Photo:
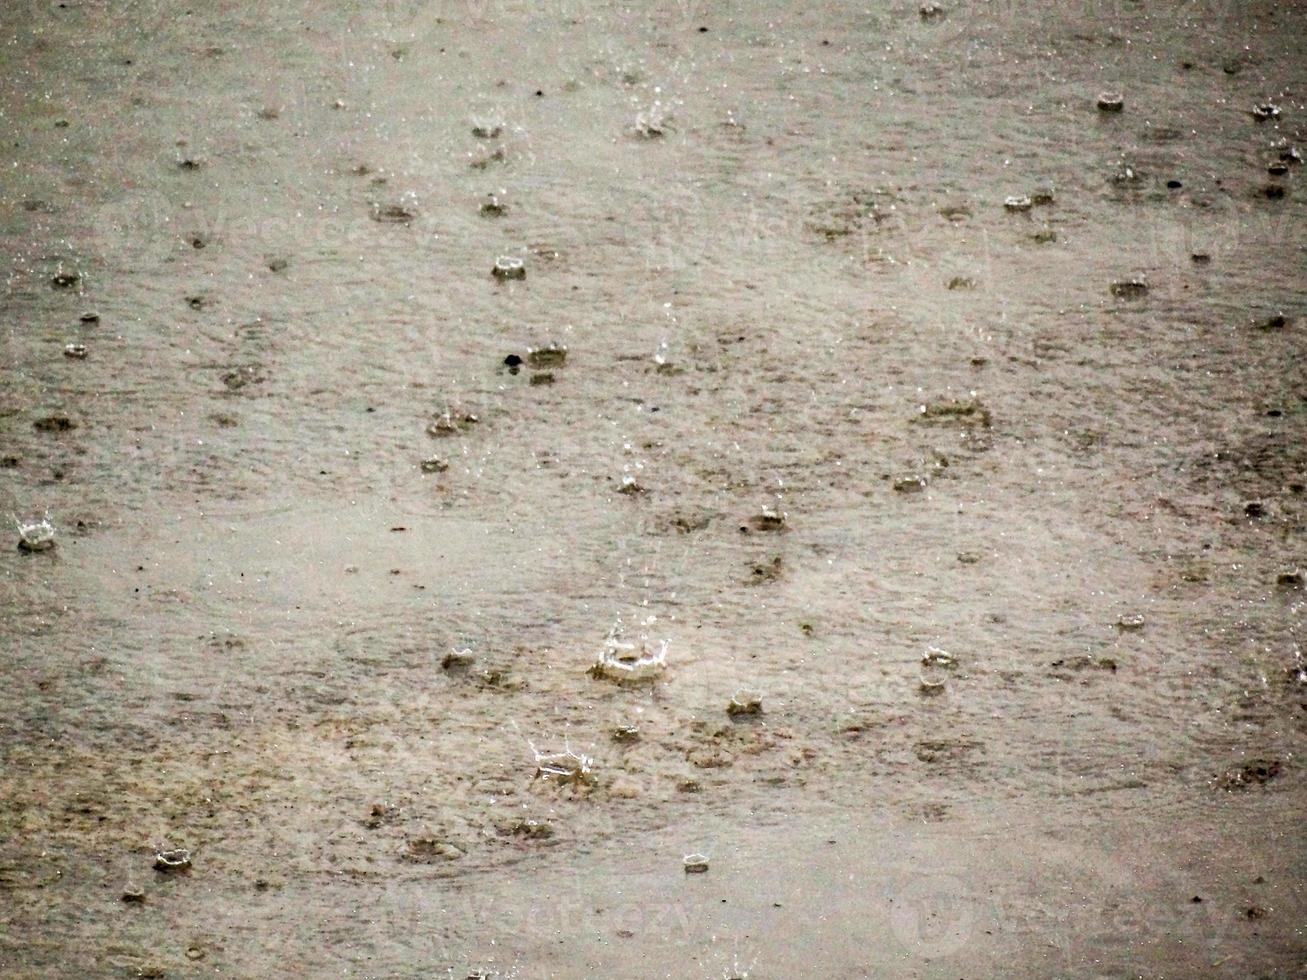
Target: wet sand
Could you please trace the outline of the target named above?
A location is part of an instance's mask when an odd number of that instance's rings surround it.
[[[725,977],[1276,977],[1307,966],[1302,749],[1307,722],[1302,636],[1307,417],[1302,175],[1307,11],[1271,2],[893,4],[468,2],[122,3],[10,4],[0,17],[4,359],[0,385],[0,513],[55,526],[53,550],[0,549],[0,974],[7,976]],[[655,681],[627,686],[588,675],[615,621],[668,654]],[[589,759],[584,780],[539,775],[535,754],[570,750]],[[155,871],[157,851],[188,850],[188,870]],[[739,691],[759,699],[760,714],[727,713]]]

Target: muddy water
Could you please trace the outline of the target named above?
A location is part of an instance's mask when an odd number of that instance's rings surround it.
[[[0,552],[0,972],[15,976],[408,976],[631,977],[1289,975],[1304,963],[1302,590],[1279,577],[1302,565],[1306,473],[1301,166],[1266,169],[1303,138],[1304,12],[1278,3],[963,3],[926,18],[915,4],[477,3],[119,4],[8,4],[3,24],[4,375],[0,393],[0,510],[56,524],[54,552]],[[616,619],[670,646],[665,677],[627,689],[586,675]],[[592,786],[537,779],[533,748],[591,756]],[[163,846],[191,849],[189,875],[151,870]],[[727,716],[738,688],[761,696],[761,716]],[[565,345],[563,364],[532,365],[529,350]],[[499,256],[523,261],[523,280],[492,277]],[[1095,108],[1101,91],[1124,94],[1122,113]],[[690,852],[710,857],[706,875],[683,872]],[[472,651],[470,667],[443,666],[453,648]],[[930,646],[951,654],[952,666],[923,665]]]

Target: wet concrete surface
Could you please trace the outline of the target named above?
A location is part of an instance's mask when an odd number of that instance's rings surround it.
[[[1,245],[7,264],[0,405],[0,512],[56,526],[54,550],[0,551],[0,971],[7,976],[374,976],[378,977],[1289,976],[1304,969],[1302,568],[1307,452],[1301,174],[1304,11],[1277,3],[837,4],[322,3],[68,3],[11,4],[3,15]],[[668,669],[654,684],[621,685],[587,675],[616,619],[631,637],[668,642]],[[535,750],[588,756],[589,782],[537,778]],[[155,871],[156,850],[188,848],[188,871]],[[759,715],[727,714],[741,689],[761,700]],[[708,873],[686,875],[684,855],[707,854]]]

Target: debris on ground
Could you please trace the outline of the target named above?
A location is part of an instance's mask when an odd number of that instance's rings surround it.
[[[39,432],[64,432],[78,428],[78,422],[65,415],[55,414],[36,419],[33,423],[33,428]]]
[[[372,805],[368,816],[362,823],[368,829],[376,829],[385,824],[393,823],[399,816],[399,807],[393,804],[385,802],[377,802]]]
[[[1279,759],[1269,758],[1256,758],[1242,765],[1229,768],[1217,778],[1217,785],[1227,791],[1232,791],[1246,789],[1254,785],[1265,785],[1282,774],[1283,764]]]
[[[784,570],[783,558],[779,555],[775,555],[769,560],[761,560],[750,563],[749,583],[758,584],[777,581],[782,577]]]

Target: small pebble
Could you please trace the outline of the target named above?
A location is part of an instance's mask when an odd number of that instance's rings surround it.
[[[1145,618],[1139,614],[1129,614],[1121,616],[1118,620],[1117,625],[1120,630],[1128,632],[1135,632],[1143,629],[1145,622]]]
[[[1276,584],[1281,587],[1290,588],[1301,588],[1304,583],[1304,575],[1302,571],[1298,570],[1292,570],[1279,573],[1276,579]]]
[[[1004,208],[1010,212],[1026,212],[1030,210],[1033,205],[1031,198],[1025,195],[1012,195],[1004,199]]]
[[[1253,107],[1251,113],[1256,120],[1263,121],[1278,118],[1281,113],[1280,107],[1272,102],[1266,102]]]
[[[1124,98],[1122,94],[1113,92],[1102,92],[1097,98],[1097,108],[1101,111],[1107,113],[1118,113],[1124,110]]]
[[[66,345],[63,352],[65,357],[72,359],[86,359],[88,351],[85,345],[78,343],[71,343]]]
[[[84,324],[92,325],[100,323],[100,316],[98,313],[89,311],[81,314],[79,320]]]

